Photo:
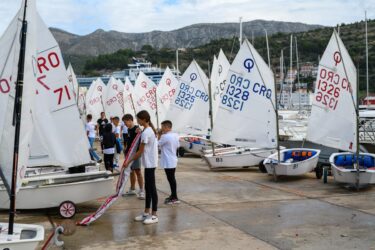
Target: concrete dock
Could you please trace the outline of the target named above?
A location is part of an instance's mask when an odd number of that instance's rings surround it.
[[[341,249],[375,249],[375,188],[366,188],[358,192],[336,184],[330,176],[327,185],[316,179],[313,173],[300,177],[284,177],[275,182],[272,177],[261,173],[255,168],[236,170],[210,171],[202,159],[195,157],[180,158],[177,174],[178,193],[182,203],[177,205],[166,205],[162,204],[169,193],[169,186],[163,170],[157,170],[157,185],[159,197],[159,223],[147,226],[132,219],[144,209],[144,202],[134,197],[123,197],[98,220],[88,227],[77,227],[73,235],[60,237],[65,243],[64,249],[203,249]],[[46,238],[52,231],[52,223],[58,224],[62,222],[57,213],[57,208],[46,211],[20,211],[16,219],[17,223],[35,223],[43,225],[46,231]],[[78,213],[74,219],[78,221],[96,210],[104,199],[78,205]],[[7,221],[7,214],[2,211],[0,221]],[[56,246],[48,249],[61,249]]]

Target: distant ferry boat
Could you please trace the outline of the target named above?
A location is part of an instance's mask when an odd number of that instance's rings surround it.
[[[139,59],[133,58],[133,64],[128,64],[128,68],[121,71],[116,71],[109,75],[104,75],[100,77],[105,84],[107,84],[111,76],[117,79],[119,79],[124,83],[127,76],[130,81],[134,84],[140,72],[142,72],[154,82],[158,84],[164,74],[165,68],[157,67],[153,66],[151,62],[143,61]],[[96,78],[98,77],[77,77],[78,82],[81,87],[87,87],[87,89]],[[174,67],[170,70],[177,76],[177,71]]]

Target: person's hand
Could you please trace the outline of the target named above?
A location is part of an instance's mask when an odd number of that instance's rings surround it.
[[[142,132],[140,128],[139,127],[136,129],[136,133],[141,133]]]
[[[122,164],[122,168],[126,169],[128,167],[129,163],[130,162],[124,161],[123,166]]]

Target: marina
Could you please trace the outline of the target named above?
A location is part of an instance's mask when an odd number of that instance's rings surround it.
[[[81,48],[78,40],[85,37],[48,27],[39,11],[35,0],[21,0],[20,8],[0,38],[0,250],[59,249],[302,249],[375,249],[374,229],[375,225],[375,99],[370,82],[372,69],[368,59],[373,57],[373,29],[368,30],[368,23],[374,24],[364,11],[365,21],[331,27],[284,22],[286,30],[278,27],[279,31],[263,28],[260,35],[265,44],[260,46],[251,29],[251,39],[246,36],[246,22],[240,17],[232,38],[223,35],[192,47],[198,39],[188,38],[186,48],[177,44],[167,48],[166,41],[182,30],[156,31],[147,34],[147,42],[155,42],[155,33],[168,35],[153,46],[145,43],[141,33],[136,34],[139,43],[132,41],[134,34],[99,29],[92,34],[101,41],[99,47],[90,41]],[[364,48],[353,41],[349,28],[357,30],[363,26],[359,40],[363,38]],[[196,29],[210,24],[187,26],[188,32],[177,37],[181,42]],[[80,47],[78,54],[66,54],[73,47]],[[266,26],[274,21],[254,20]],[[318,32],[326,38],[316,42]],[[210,36],[215,36],[212,23]],[[171,1],[170,6],[182,3]],[[286,68],[284,56],[290,64]],[[289,49],[289,57],[283,54]]]

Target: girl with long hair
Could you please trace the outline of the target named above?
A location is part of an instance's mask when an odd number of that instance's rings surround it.
[[[157,140],[156,131],[150,119],[150,115],[147,111],[143,110],[136,115],[138,124],[144,128],[142,132],[140,145],[138,150],[134,156],[129,159],[125,160],[123,167],[128,167],[129,163],[141,157],[141,162],[144,169],[144,181],[146,197],[145,198],[145,209],[143,213],[135,218],[135,221],[139,221],[145,224],[150,224],[157,223],[158,221],[157,211],[158,197],[155,181],[155,170],[158,164],[158,145]]]

